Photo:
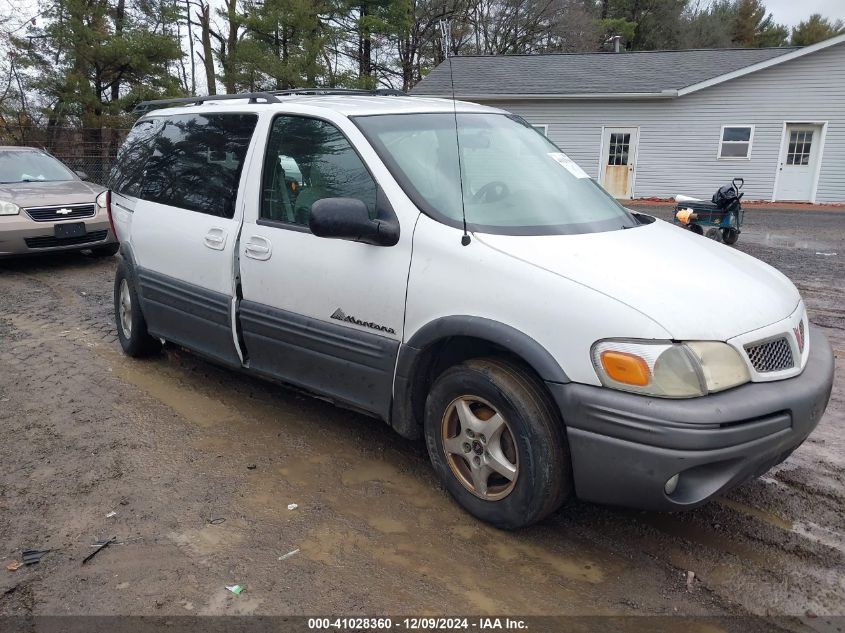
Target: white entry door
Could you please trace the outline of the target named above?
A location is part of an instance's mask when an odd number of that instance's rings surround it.
[[[787,124],[785,131],[785,135],[778,167],[779,171],[775,196],[775,200],[794,201],[811,201],[813,192],[813,187],[819,166],[822,127],[818,125],[798,124]]]
[[[637,128],[604,128],[602,151],[602,165],[600,177],[602,186],[615,198],[628,199],[632,198],[639,129]]]

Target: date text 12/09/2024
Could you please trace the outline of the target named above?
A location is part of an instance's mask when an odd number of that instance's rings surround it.
[[[445,617],[407,617],[395,620],[386,617],[382,618],[374,617],[342,617],[338,618],[308,618],[308,629],[319,631],[323,630],[340,631],[382,630],[403,629],[421,631],[448,630],[524,630],[529,627],[524,620],[517,618],[479,617],[474,618],[460,617],[451,618]]]

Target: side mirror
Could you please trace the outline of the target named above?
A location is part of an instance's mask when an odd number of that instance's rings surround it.
[[[80,179],[84,181],[88,181],[89,177],[87,173],[83,171],[80,170],[76,170],[75,173]]]
[[[349,240],[379,246],[393,246],[399,241],[399,223],[394,219],[370,219],[367,204],[357,198],[322,198],[312,205],[309,220],[309,227],[312,233],[319,237]]]

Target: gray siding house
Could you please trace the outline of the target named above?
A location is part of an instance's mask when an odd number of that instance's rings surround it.
[[[618,198],[671,197],[679,192],[708,199],[717,188],[735,177],[744,177],[746,199],[830,203],[845,203],[845,36],[838,37],[804,48],[693,50],[653,52],[453,57],[451,62],[456,98],[498,107],[519,115],[543,132]],[[451,97],[449,61],[438,66],[412,90],[413,95]]]

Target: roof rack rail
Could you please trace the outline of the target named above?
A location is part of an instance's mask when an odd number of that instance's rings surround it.
[[[310,88],[302,88],[268,91],[270,95],[283,96],[309,96],[339,95],[356,96],[409,96],[401,90],[383,88],[379,89],[332,88],[308,87]]]
[[[252,92],[248,93],[241,93],[203,96],[165,99],[144,101],[135,106],[133,113],[142,114],[152,110],[173,105],[200,105],[205,102],[210,101],[219,101],[241,99],[248,99],[251,104],[258,103],[259,99],[263,99],[266,103],[280,103],[280,100],[272,94],[267,92]]]

